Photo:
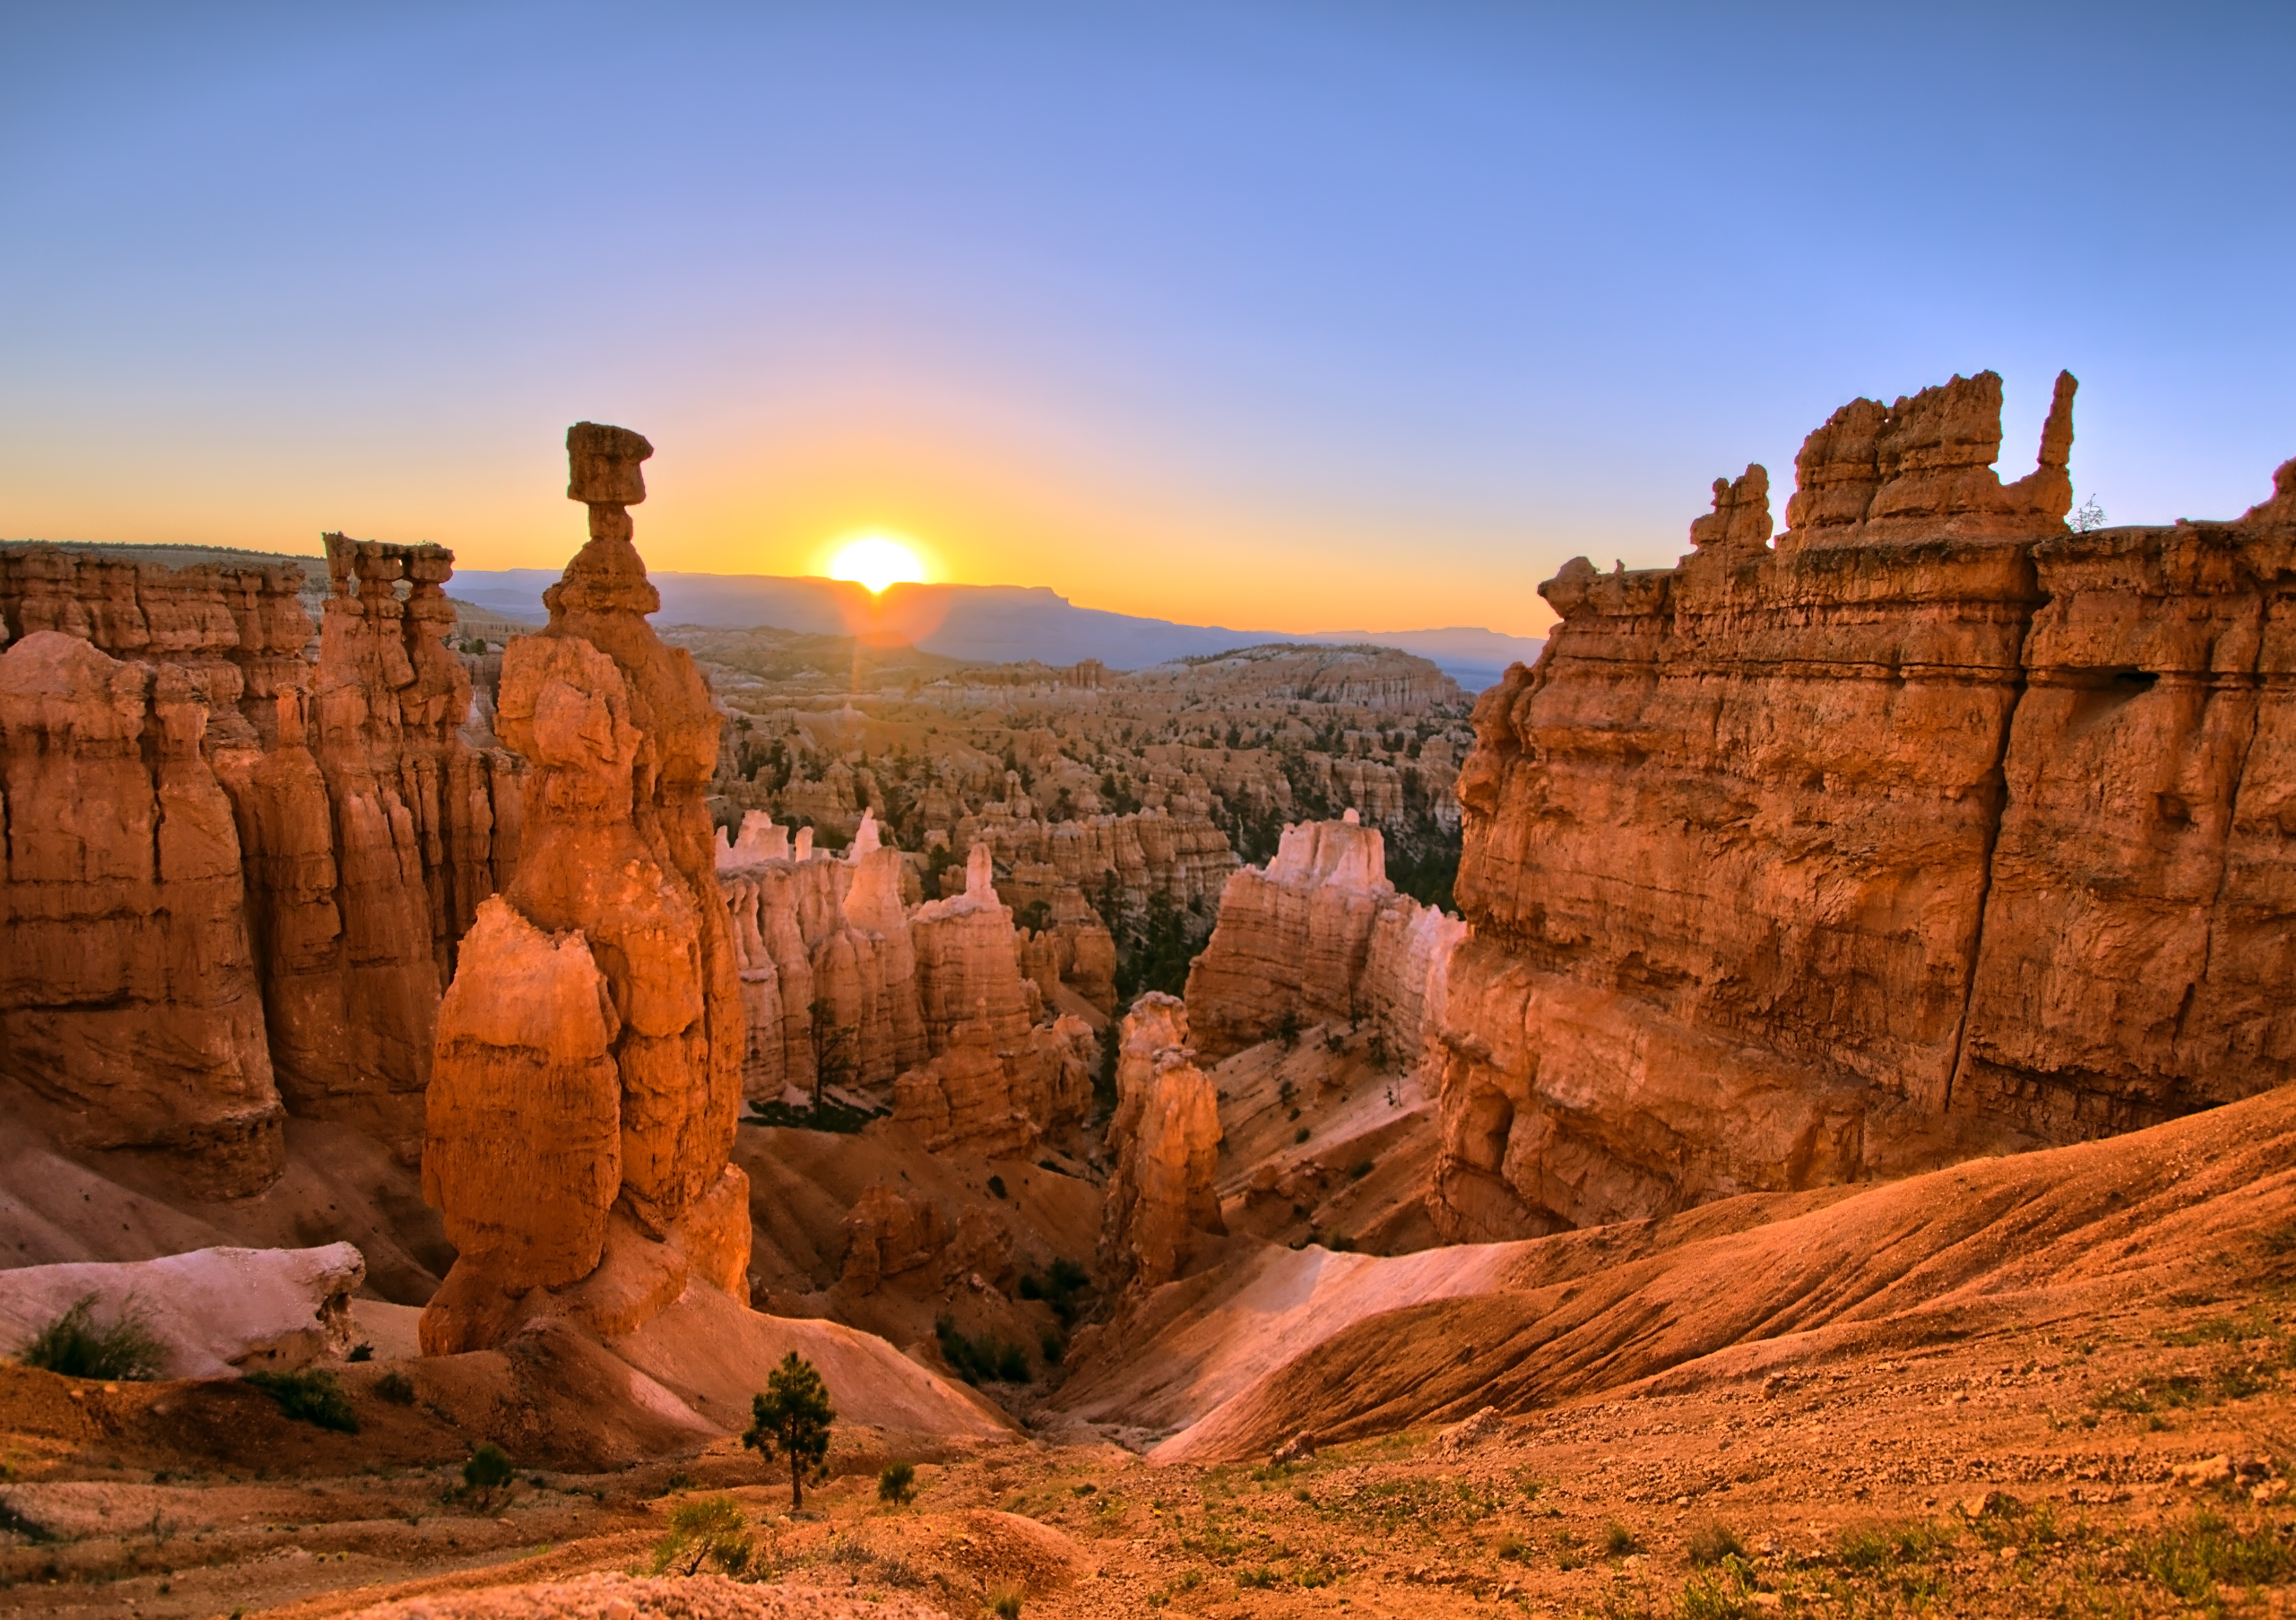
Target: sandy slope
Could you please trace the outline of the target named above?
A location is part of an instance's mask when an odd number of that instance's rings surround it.
[[[2111,1140],[1966,1165],[1841,1196],[1754,1196],[1656,1222],[1521,1243],[1354,1262],[1332,1297],[1388,1302],[1382,1312],[1324,1308],[1294,1256],[1264,1254],[1242,1264],[1225,1288],[1183,1282],[1199,1292],[1121,1359],[1066,1394],[1109,1421],[1195,1421],[1157,1453],[1161,1460],[1251,1456],[1304,1427],[1328,1435],[1365,1435],[1493,1405],[1506,1413],[1641,1383],[1673,1390],[1704,1379],[1754,1377],[1770,1364],[1850,1344],[1900,1348],[1956,1336],[2007,1313],[2032,1322],[2170,1295],[2201,1279],[2257,1267],[2262,1241],[2296,1219],[2296,1088]],[[1249,1324],[1241,1354],[1207,1330],[1225,1314]],[[1231,1391],[1215,1405],[1195,1416],[1203,1394]]]

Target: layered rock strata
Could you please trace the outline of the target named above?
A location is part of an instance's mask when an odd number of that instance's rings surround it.
[[[1067,1137],[1088,1113],[1094,1038],[1082,1019],[1057,1015],[1047,1024],[1040,983],[1022,973],[1023,958],[1038,938],[1015,927],[1011,909],[998,900],[986,846],[970,862],[965,892],[911,909],[901,902],[901,855],[881,842],[873,817],[865,816],[842,859],[810,850],[806,829],[794,843],[763,813],[751,811],[736,839],[719,832],[715,859],[730,917],[745,1024],[743,1090],[760,1103],[832,1085],[890,1096],[895,1120],[918,1127],[930,1146],[996,1156],[1024,1153],[1048,1136]]]
[[[1186,990],[1187,1016],[1200,1049],[1217,1059],[1276,1034],[1320,1023],[1372,1022],[1390,1054],[1408,1064],[1429,1039],[1429,1010],[1440,1011],[1449,956],[1466,931],[1464,923],[1397,892],[1386,877],[1382,835],[1349,810],[1339,822],[1304,823],[1283,829],[1277,853],[1264,868],[1244,868],[1228,879],[1211,939],[1191,969]]]
[[[2273,499],[2234,522],[2070,532],[2072,378],[2060,378],[2034,474],[2011,484],[1997,478],[1999,379],[1983,373],[1887,406],[1853,401],[1804,444],[1786,531],[1771,542],[1766,474],[1723,481],[1679,568],[1601,575],[1580,558],[1540,588],[1563,618],[1536,668],[1517,668],[1477,706],[1478,745],[1460,779],[1467,835],[1456,893],[1473,933],[1452,958],[1443,1034],[1442,1148],[1430,1211],[1447,1237],[1489,1238],[1663,1213],[1704,1198],[1901,1173],[1956,1156],[2124,1131],[2288,1080],[2296,773],[2281,737],[2292,669],[2282,623],[2296,621],[2296,511],[2285,467]]]
[[[469,704],[468,684],[440,639],[454,613],[442,595],[452,555],[436,547],[388,547],[328,537],[332,584],[316,646],[296,567],[204,563],[182,569],[44,545],[0,547],[0,622],[20,646],[40,637],[65,637],[117,664],[115,673],[50,646],[37,679],[53,722],[67,665],[85,692],[124,682],[144,693],[143,721],[42,726],[45,781],[12,816],[12,868],[0,909],[11,972],[0,984],[0,1014],[26,1023],[0,1068],[62,1106],[63,1135],[81,1147],[160,1149],[199,1189],[225,1197],[258,1189],[278,1172],[280,1110],[352,1122],[414,1158],[435,1016],[454,943],[515,856],[516,785],[511,761],[474,752],[455,735]],[[155,789],[143,793],[165,828],[148,879],[127,890],[106,855],[72,878],[78,899],[21,885],[50,883],[78,810],[51,829],[33,804],[86,767],[128,824],[141,815],[120,772],[132,755],[174,803],[161,815]],[[111,944],[63,962],[37,934],[42,915]],[[19,723],[12,753],[29,745],[32,732]],[[197,868],[202,898],[181,886]]]
[[[1185,1007],[1178,999],[1152,991],[1137,1000],[1122,1023],[1117,1078],[1118,1099],[1106,1139],[1113,1166],[1104,1205],[1100,1268],[1105,1287],[1149,1289],[1180,1276],[1210,1240],[1226,1236],[1215,1183],[1221,1134],[1216,1089],[1194,1060]]]
[[[423,1168],[424,1196],[442,1213],[460,1257],[422,1320],[424,1351],[440,1354],[491,1345],[538,1312],[573,1314],[603,1334],[627,1333],[676,1299],[690,1276],[743,1294],[749,1246],[746,1181],[727,1162],[740,1097],[744,1026],[729,917],[717,884],[710,827],[701,797],[715,763],[719,717],[689,655],[661,647],[644,618],[660,604],[633,545],[628,506],[644,498],[640,465],[652,448],[638,434],[584,423],[570,432],[570,497],[588,506],[591,539],[548,593],[549,627],[506,649],[496,728],[527,764],[520,869],[473,931],[439,1023]],[[536,1098],[547,1098],[554,1131],[533,1132]]]

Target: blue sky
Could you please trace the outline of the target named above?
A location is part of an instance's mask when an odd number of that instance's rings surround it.
[[[563,501],[562,428],[580,416],[637,426],[658,444],[640,541],[659,566],[799,573],[839,534],[879,525],[914,536],[947,578],[1054,586],[1089,606],[1284,629],[1466,623],[1535,633],[1548,619],[1534,587],[1570,555],[1671,563],[1714,475],[1767,462],[1782,501],[1800,440],[1837,405],[1993,366],[2008,382],[2006,474],[2027,471],[2054,370],[2081,376],[2074,479],[2120,522],[2233,514],[2296,447],[2290,176],[2296,169],[2296,7],[1537,7],[1422,4],[898,4],[801,6],[15,7],[0,29],[0,535],[310,547],[319,529],[449,543],[469,566],[549,565],[579,542],[579,514]]]

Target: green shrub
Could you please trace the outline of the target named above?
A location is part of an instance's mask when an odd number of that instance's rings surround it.
[[[385,1373],[373,1386],[373,1394],[381,1400],[395,1405],[406,1406],[413,1404],[417,1394],[414,1383],[403,1371],[393,1369]]]
[[[1605,1553],[1611,1558],[1622,1558],[1642,1550],[1641,1543],[1630,1528],[1619,1519],[1611,1518],[1606,1524],[1603,1536]]]
[[[514,1479],[514,1465],[504,1451],[491,1441],[480,1443],[462,1467],[465,1493],[483,1502],[489,1502]]]
[[[904,1505],[915,1496],[915,1469],[911,1462],[898,1460],[888,1463],[881,1471],[878,1483],[878,1499],[897,1507]]]
[[[988,1599],[988,1612],[999,1620],[1018,1620],[1022,1611],[1024,1593],[1021,1588],[1007,1586],[994,1592]]]
[[[335,1431],[354,1434],[359,1431],[359,1421],[348,1396],[331,1370],[307,1369],[291,1373],[254,1372],[245,1375],[244,1382],[271,1396],[287,1417]]]
[[[945,1362],[964,1381],[976,1385],[985,1381],[1029,1382],[1031,1377],[1024,1348],[1004,1342],[989,1334],[975,1340],[956,1328],[953,1318],[945,1314],[935,1320],[937,1344]]]
[[[2264,1523],[2249,1531],[2242,1531],[2214,1512],[2202,1509],[2183,1523],[2166,1525],[2132,1549],[2137,1568],[2185,1601],[2205,1605],[2216,1598],[2218,1585],[2254,1586],[2280,1583],[2296,1574],[2296,1548],[2286,1533]]]
[[[96,1295],[90,1294],[79,1299],[18,1351],[18,1359],[25,1365],[78,1378],[149,1382],[162,1376],[168,1353],[131,1305],[125,1306],[110,1327],[99,1327],[93,1319]]]
[[[729,1496],[717,1495],[682,1501],[670,1511],[668,1531],[656,1545],[652,1567],[657,1574],[674,1567],[688,1577],[700,1572],[704,1564],[713,1563],[726,1574],[738,1576],[750,1567],[753,1550],[746,1521],[737,1503]]]

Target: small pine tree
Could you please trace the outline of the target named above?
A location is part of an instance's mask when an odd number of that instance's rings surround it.
[[[816,1480],[827,1477],[826,1460],[835,1413],[824,1383],[813,1365],[792,1350],[768,1377],[767,1391],[753,1396],[753,1424],[742,1435],[743,1444],[757,1450],[770,1462],[778,1451],[788,1458],[791,1468],[793,1513],[802,1508],[802,1487],[808,1474]]]
[[[881,1471],[878,1490],[879,1499],[898,1508],[905,1504],[915,1495],[914,1466],[906,1460],[898,1460],[888,1463]]]

